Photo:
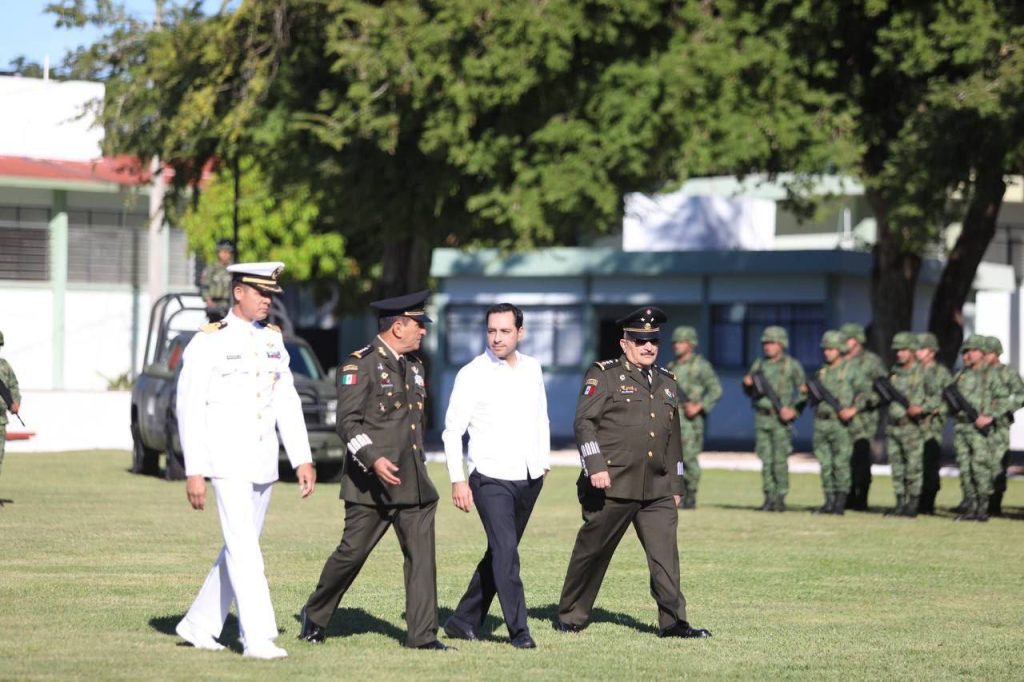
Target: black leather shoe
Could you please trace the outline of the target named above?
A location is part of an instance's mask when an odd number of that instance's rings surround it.
[[[414,647],[417,649],[426,650],[458,651],[455,647],[449,646],[437,640],[434,641]]]
[[[698,638],[708,638],[712,636],[709,630],[700,628],[694,628],[686,621],[681,620],[676,622],[675,624],[661,631],[658,636],[663,637]]]
[[[581,625],[565,623],[559,620],[557,620],[552,623],[552,628],[559,632],[568,633],[572,633],[581,632],[587,625]]]
[[[298,638],[311,643],[323,643],[326,638],[326,629],[309,620],[304,608],[300,612],[301,629]]]
[[[511,641],[512,646],[518,649],[533,649],[538,647],[529,633],[522,633]]]
[[[444,633],[448,638],[472,641],[476,641],[479,639],[477,635],[470,630],[466,630],[452,620],[450,618],[445,624],[443,628]]]

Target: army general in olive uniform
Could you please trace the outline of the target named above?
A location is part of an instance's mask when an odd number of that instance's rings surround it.
[[[576,412],[575,434],[584,467],[577,484],[585,521],[579,530],[567,570],[554,627],[561,632],[576,632],[587,626],[594,603],[615,550],[628,527],[633,525],[647,556],[651,592],[657,604],[660,636],[690,638],[711,636],[707,630],[691,627],[687,620],[686,603],[680,588],[676,506],[683,489],[677,386],[672,373],[655,365],[659,339],[659,326],[667,317],[656,307],[644,307],[617,322],[623,327],[622,354],[618,359],[597,362],[586,373]]]
[[[697,331],[691,326],[680,326],[674,330],[672,338],[676,359],[668,365],[668,370],[674,374],[678,388],[680,401],[679,412],[684,470],[684,494],[680,509],[695,509],[701,471],[698,456],[703,449],[704,442],[705,420],[722,395],[721,384],[710,362],[695,351],[698,343]]]
[[[337,428],[348,448],[340,494],[345,503],[345,524],[341,542],[324,565],[318,584],[303,608],[300,638],[313,642],[323,642],[330,618],[376,544],[393,526],[404,556],[407,634],[406,647],[425,649],[447,649],[436,637],[438,629],[434,521],[438,495],[427,474],[423,448],[425,377],[423,365],[416,355],[429,320],[423,308],[429,292],[423,292],[372,303],[378,314],[380,333],[370,344],[347,357],[338,374]]]

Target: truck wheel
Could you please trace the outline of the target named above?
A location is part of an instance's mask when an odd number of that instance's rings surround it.
[[[176,415],[170,413],[165,421],[166,427],[165,441],[166,445],[166,460],[164,474],[166,480],[171,481],[186,479],[183,455],[179,437]]]
[[[137,422],[133,420],[130,428],[133,442],[133,454],[131,472],[137,474],[148,475],[155,476],[159,474],[159,451],[148,447],[144,443]]]

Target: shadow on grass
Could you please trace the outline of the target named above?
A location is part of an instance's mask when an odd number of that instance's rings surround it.
[[[221,644],[237,653],[242,653],[243,648],[239,640],[238,618],[233,614],[229,614],[222,631],[217,639]],[[175,628],[178,623],[186,614],[183,613],[151,618],[149,622],[150,627],[160,633],[178,638]],[[190,646],[187,642],[179,641],[178,646],[186,647]]]
[[[644,634],[657,634],[658,630],[655,626],[649,623],[640,622],[631,616],[624,614],[611,612],[601,608],[596,608],[592,611],[589,623],[611,623],[629,628]],[[532,607],[528,609],[528,616],[553,623],[558,619],[558,604],[549,604],[538,607]]]
[[[15,500],[11,499],[4,499],[0,498],[0,508],[2,508],[8,504],[13,504]]]
[[[343,607],[336,610],[327,627],[327,637],[341,637],[367,633],[375,633],[384,635],[401,643],[406,640],[406,632],[402,629],[389,622],[375,616],[360,608],[347,608]],[[302,623],[300,614],[294,614],[295,621]]]
[[[494,615],[488,614],[485,618],[483,624],[476,632],[478,638],[483,641],[507,641],[508,637],[506,636],[507,630],[503,628],[504,622],[502,618]],[[443,632],[444,625],[454,613],[453,609],[441,606],[438,610],[438,617],[441,628],[439,635]],[[496,598],[492,605],[497,606]],[[501,632],[496,632],[501,628]]]

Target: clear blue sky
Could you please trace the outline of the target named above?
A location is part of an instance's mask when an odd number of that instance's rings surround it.
[[[45,56],[49,55],[51,65],[59,65],[66,51],[85,44],[91,44],[102,36],[96,28],[90,26],[83,29],[59,29],[55,27],[55,17],[44,12],[47,4],[54,0],[3,0],[0,30],[0,70],[4,70],[15,56],[24,55],[28,60],[42,64]],[[154,0],[118,0],[132,13],[142,18],[153,19],[155,5]],[[204,0],[204,7],[207,12],[215,12],[221,7],[221,0]],[[165,7],[174,4],[173,0],[165,0]]]

